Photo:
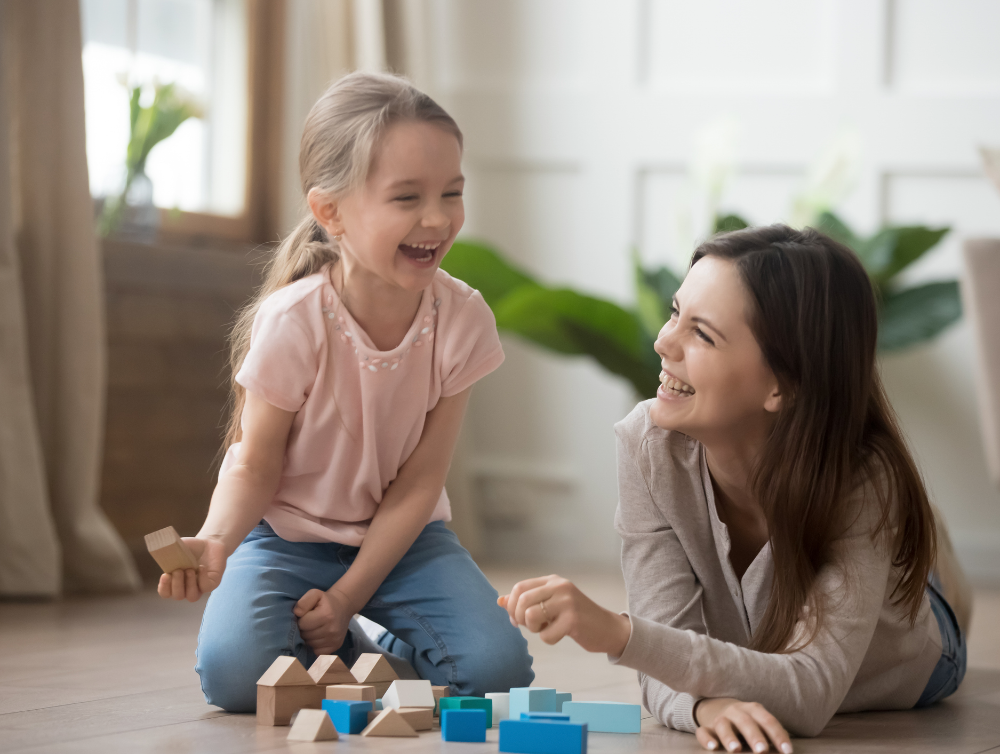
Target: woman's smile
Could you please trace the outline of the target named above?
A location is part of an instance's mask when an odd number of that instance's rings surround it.
[[[658,398],[671,401],[686,400],[692,397],[696,392],[693,387],[674,376],[665,369],[660,372],[659,377],[661,384],[657,391]]]

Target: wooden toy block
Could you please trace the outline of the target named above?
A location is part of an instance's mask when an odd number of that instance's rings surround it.
[[[376,702],[376,694],[375,687],[370,685],[352,684],[334,684],[325,687],[325,698],[333,700],[364,701],[370,702],[374,706]]]
[[[323,687],[312,685],[301,685],[279,686],[257,685],[257,707],[256,720],[258,725],[269,726],[287,726],[295,712],[304,709],[317,709],[321,708]]]
[[[509,707],[509,719],[519,720],[521,712],[556,712],[556,689],[541,687],[510,688]]]
[[[572,723],[586,723],[589,731],[596,732],[619,733],[639,733],[641,725],[641,705],[612,702],[570,702],[563,704],[563,712],[569,715]]]
[[[420,707],[426,707],[433,710],[435,701],[430,682],[425,680],[395,680],[382,697],[383,707],[397,709],[401,707],[415,708]]]
[[[493,722],[492,701],[488,699],[479,697],[464,697],[452,697],[442,698],[439,702],[441,713],[449,709],[483,709],[487,716],[486,727],[491,729]]]
[[[439,716],[439,701],[441,698],[450,696],[450,687],[446,686],[431,686],[435,702],[434,712],[435,716]]]
[[[509,719],[509,698],[510,696],[508,692],[495,692],[485,694],[485,698],[491,700],[492,704],[492,722],[495,727],[498,724],[500,719]]]
[[[486,742],[486,730],[489,714],[485,709],[452,709],[442,708],[441,713],[441,726],[442,740],[456,742]]]
[[[556,712],[563,712],[563,704],[568,701],[572,701],[572,693],[566,692],[556,692]]]
[[[586,724],[578,724],[567,722],[510,719],[500,721],[499,751],[514,754],[586,754],[587,750],[588,729]]]
[[[288,735],[288,741],[310,741],[337,740],[339,736],[328,714],[321,709],[302,709],[296,716]]]
[[[571,722],[569,714],[545,712],[521,712],[520,720],[534,720],[542,722],[548,721],[551,722]]]
[[[351,672],[357,683],[371,684],[386,683],[386,689],[392,681],[398,680],[398,676],[384,656],[377,653],[362,653],[351,669]]]
[[[176,570],[187,569],[193,569],[197,571],[199,567],[198,560],[191,551],[183,542],[172,525],[144,536],[148,551],[164,572],[168,574]]]
[[[433,729],[433,710],[430,708],[423,707],[421,708],[397,708],[396,710],[410,725],[414,730],[419,732]],[[379,710],[368,711],[368,722],[371,723],[380,712]]]
[[[417,733],[404,718],[401,714],[394,709],[389,708],[381,711],[364,729],[360,734],[365,737],[417,737]]]
[[[355,684],[356,680],[348,667],[341,658],[335,655],[324,655],[318,657],[307,671],[314,682],[321,685],[348,684]]]
[[[372,710],[372,703],[367,701],[335,700],[322,700],[322,708],[329,716],[339,734],[354,734],[361,733],[368,724],[367,713]]]
[[[283,686],[315,686],[316,684],[297,658],[289,656],[279,656],[257,682],[258,686],[274,687]]]

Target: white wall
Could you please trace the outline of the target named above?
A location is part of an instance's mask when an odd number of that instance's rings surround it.
[[[840,210],[856,226],[868,232],[884,221],[946,223],[956,228],[944,248],[922,264],[915,277],[958,276],[960,269],[959,241],[970,234],[1000,234],[1000,199],[981,176],[974,147],[1000,141],[1000,2],[990,0],[542,0],[410,0],[408,7],[420,6],[427,37],[420,81],[451,110],[467,133],[467,234],[489,240],[539,275],[624,301],[632,299],[628,250],[635,243],[650,262],[678,258],[671,246],[669,219],[700,131],[721,117],[733,117],[742,128],[737,171],[722,204],[762,223],[786,218],[789,196],[822,146],[847,124],[856,128],[865,144],[858,185]],[[473,476],[488,554],[553,562],[615,563],[619,544],[611,526],[616,499],[613,425],[633,404],[628,387],[584,361],[553,357],[508,337],[506,365],[476,388],[462,463]],[[931,489],[952,527],[961,555],[977,577],[1000,579],[1000,494],[988,481],[980,447],[972,377],[972,342],[964,323],[931,345],[884,361],[885,379]]]

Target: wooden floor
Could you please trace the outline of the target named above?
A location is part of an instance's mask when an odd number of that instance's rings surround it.
[[[337,742],[286,744],[287,728],[258,728],[251,715],[229,715],[205,704],[193,668],[193,655],[202,605],[167,603],[148,592],[135,596],[38,604],[0,603],[0,752],[120,752],[209,753],[294,751],[298,754],[377,749],[474,754],[497,751],[497,730],[489,731],[487,744],[444,744],[437,733],[424,733],[417,739],[363,739],[353,735]],[[970,670],[959,693],[937,707],[917,712],[871,713],[836,717],[819,738],[795,740],[795,752],[942,752],[972,754],[1000,749],[1000,592],[980,592],[970,642]],[[530,637],[538,684],[573,692],[576,699],[639,702],[638,688],[633,671],[611,666],[601,657],[588,655],[569,641],[551,648]],[[590,734],[589,747],[594,754],[699,751],[693,736],[666,730],[646,715],[640,735]],[[619,575],[577,575],[576,582],[608,608],[623,609],[626,597]],[[498,589],[504,590],[526,574],[494,570],[487,573]]]

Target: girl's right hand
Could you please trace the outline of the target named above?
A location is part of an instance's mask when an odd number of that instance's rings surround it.
[[[219,540],[208,538],[190,538],[184,537],[183,541],[199,561],[199,568],[197,572],[192,569],[174,571],[169,574],[162,574],[159,580],[157,590],[160,597],[178,600],[186,599],[190,602],[196,602],[202,595],[212,591],[220,584],[227,558],[224,544]]]

